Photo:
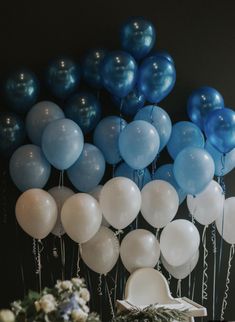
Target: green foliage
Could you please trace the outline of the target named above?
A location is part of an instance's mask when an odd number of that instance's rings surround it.
[[[175,309],[168,309],[163,307],[159,308],[155,308],[155,307],[151,305],[142,310],[138,309],[137,307],[133,307],[130,311],[124,311],[119,314],[118,314],[116,318],[114,318],[112,322],[170,322],[175,320],[178,321],[188,321],[189,316],[187,311],[182,311]]]

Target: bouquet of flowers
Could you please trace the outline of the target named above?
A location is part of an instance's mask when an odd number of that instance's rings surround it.
[[[1,322],[44,322],[63,322],[67,321],[72,322],[100,322],[99,317],[93,313],[89,313],[89,308],[87,305],[90,299],[90,295],[83,280],[79,278],[72,278],[71,280],[61,281],[57,281],[56,285],[52,288],[46,288],[40,293],[30,291],[28,295],[22,300],[13,302],[11,308],[14,315],[4,313]],[[7,317],[11,316],[11,321],[10,321]],[[0,319],[1,317],[1,311],[0,313]]]

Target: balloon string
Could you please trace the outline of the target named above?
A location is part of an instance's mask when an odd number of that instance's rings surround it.
[[[81,245],[79,244],[78,243],[77,256],[77,260],[76,271],[76,275],[79,279],[80,275],[80,270],[81,272],[80,265],[80,255],[82,251]]]
[[[117,165],[113,164],[112,169],[112,178],[116,177],[115,176],[115,170],[116,166]]]
[[[213,302],[213,307],[212,311],[213,321],[215,318],[215,313],[216,295],[216,279],[217,261],[217,251],[216,234],[216,227],[215,223],[216,222],[212,223],[211,238],[213,250],[213,257],[214,255],[213,264],[213,298],[212,296]]]
[[[208,267],[207,261],[208,253],[206,241],[206,236],[207,226],[205,226],[203,232],[202,239],[204,252],[203,250],[203,268],[202,285],[202,304],[205,302],[203,301],[208,299],[207,287],[208,288],[207,284],[208,282],[208,273],[207,275]]]
[[[188,296],[190,299],[191,293],[191,277],[192,279],[191,266],[190,269],[190,273],[188,277]]]
[[[161,260],[159,259],[157,263],[157,269],[160,273],[161,271]]]
[[[191,299],[194,300],[195,290],[196,278],[196,274],[194,277],[192,290]]]
[[[160,234],[160,228],[156,228],[156,238],[159,242]]]
[[[181,279],[179,279],[177,283],[177,297],[180,298],[181,298],[182,288],[181,283]]]
[[[156,169],[156,165],[158,160],[160,156],[159,152],[153,161],[152,164],[152,176],[151,174],[153,180],[154,176]]]
[[[219,318],[222,320],[224,320],[224,314],[227,306],[227,302],[228,296],[230,285],[230,276],[231,272],[232,262],[234,256],[235,250],[234,245],[231,245],[230,248],[230,250],[228,264],[227,274],[226,281],[224,297],[222,303],[221,317]]]
[[[61,180],[61,184],[63,188],[64,184],[64,170],[61,171],[61,178],[62,176]]]
[[[65,246],[63,238],[60,235],[59,240],[60,238],[60,244],[61,260],[62,267],[61,272],[61,277],[63,281],[65,278]]]
[[[108,284],[106,278],[105,276],[105,286],[107,291],[110,308],[111,315],[113,320],[115,317],[114,309],[112,301],[110,294],[109,287],[108,289]]]
[[[172,277],[173,276],[169,273],[168,274],[168,278],[167,280],[169,287],[171,282]]]
[[[99,274],[98,281],[97,291],[99,296],[102,296],[103,295],[102,290],[102,274]]]
[[[111,299],[113,294],[114,295],[113,300],[114,304],[115,304],[117,299],[117,295],[116,290],[117,290],[117,286],[116,277],[115,279],[110,275],[107,274],[106,277],[107,278],[109,277],[113,284],[113,286],[110,290],[109,292],[110,294]]]
[[[116,265],[115,280],[113,280],[114,284],[114,303],[116,302],[117,294],[117,289],[118,275],[120,267],[120,260],[119,257]],[[115,242],[115,245],[116,249],[119,251],[120,246],[121,234],[118,234],[118,243],[115,237],[116,244]],[[120,273],[120,283],[122,278],[121,274]],[[110,296],[112,293],[113,289],[111,289],[111,292]],[[116,235],[115,236],[116,238]]]

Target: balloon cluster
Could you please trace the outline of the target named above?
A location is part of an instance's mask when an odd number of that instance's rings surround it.
[[[234,198],[224,201],[224,194],[219,184],[213,180],[214,175],[223,176],[235,167],[235,111],[224,107],[224,100],[218,91],[210,87],[200,87],[190,95],[187,106],[189,121],[182,121],[173,125],[167,112],[157,105],[173,90],[176,79],[176,71],[174,61],[168,53],[161,51],[152,51],[156,40],[156,32],[153,24],[142,18],[132,18],[121,27],[121,51],[108,51],[102,48],[91,50],[84,58],[81,66],[68,57],[59,57],[48,65],[46,71],[46,86],[50,93],[61,102],[63,109],[52,101],[39,101],[39,81],[31,71],[22,69],[9,76],[4,87],[6,101],[12,111],[0,116],[0,150],[3,155],[10,156],[10,175],[17,188],[23,192],[16,203],[16,217],[21,227],[33,238],[42,239],[50,233],[60,236],[66,232],[75,242],[81,244],[83,260],[93,271],[106,275],[116,263],[120,253],[123,263],[130,273],[140,267],[153,267],[157,264],[161,250],[163,264],[172,275],[181,279],[187,276],[198,262],[200,237],[194,223],[182,219],[174,220],[180,204],[187,198],[187,205],[194,218],[205,226],[216,220],[218,231],[222,234],[221,221],[223,209],[225,213],[223,238],[230,243],[235,242],[232,230],[234,220],[232,214]],[[150,225],[158,230],[163,228],[159,242],[155,235],[145,229],[136,229],[126,234],[120,246],[118,239],[109,226],[119,231],[132,224],[139,212]],[[47,192],[42,189],[50,178],[51,166],[65,173],[79,194],[64,186],[54,187]],[[119,109],[119,113],[101,119],[101,102],[92,91],[105,89],[112,96],[112,101]],[[175,162],[156,168],[151,175],[148,167],[157,160],[164,147]],[[98,186],[105,174],[106,164],[114,166],[113,178],[102,186]],[[93,132],[93,143],[84,143],[84,135]],[[78,90],[82,79],[91,90]],[[26,133],[31,143],[23,145]],[[17,115],[26,113],[25,126],[21,116]],[[131,117],[132,121],[127,123],[123,115]]]

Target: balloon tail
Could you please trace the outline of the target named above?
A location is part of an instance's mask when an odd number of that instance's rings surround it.
[[[229,290],[230,284],[230,276],[231,272],[232,262],[234,256],[235,250],[234,245],[231,245],[230,248],[229,258],[228,262],[228,266],[226,280],[225,291],[222,303],[221,315],[220,319],[223,320],[224,320],[224,314],[227,306],[227,302]]]
[[[80,255],[82,251],[81,245],[79,244],[78,243],[77,256],[77,260],[76,271],[76,275],[79,279],[80,275],[80,270],[81,272],[80,265]]]
[[[59,240],[60,238],[60,245],[61,261],[61,277],[63,281],[65,278],[65,244],[63,239],[60,235]]]
[[[177,283],[177,297],[180,298],[181,298],[182,291],[182,287],[181,282],[182,282],[180,278]]]
[[[160,273],[161,271],[161,263],[160,258],[157,263],[157,269]]]
[[[208,300],[208,295],[207,291],[208,285],[207,286],[208,280],[208,275],[207,273],[208,269],[208,265],[207,261],[208,253],[206,241],[206,236],[207,226],[205,226],[203,232],[202,238],[203,246],[203,271],[202,282],[202,286],[201,301],[203,306],[204,300]]]
[[[110,312],[113,320],[115,317],[114,309],[110,293],[108,286],[107,280],[105,276],[105,286],[107,291],[110,308]]]
[[[217,261],[217,251],[216,234],[216,230],[215,221],[212,225],[211,235],[211,239],[213,248],[213,257],[214,255],[213,264],[213,307],[212,311],[213,321],[215,318],[215,313],[216,295],[216,279]]]
[[[61,170],[59,176],[59,187],[63,187],[64,185],[64,170]]]

